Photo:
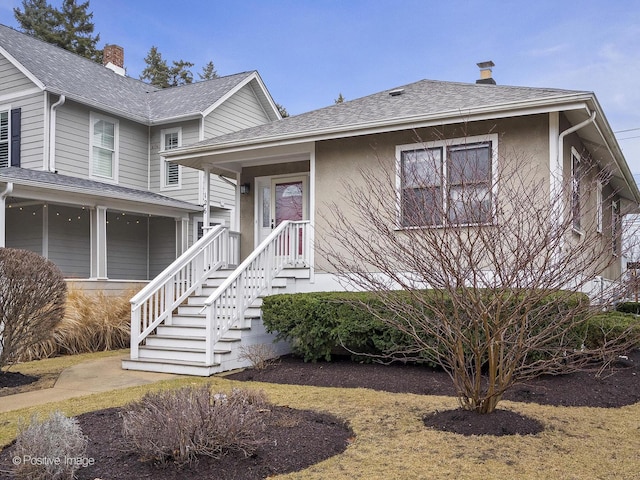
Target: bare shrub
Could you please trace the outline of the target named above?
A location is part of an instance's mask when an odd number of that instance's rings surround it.
[[[50,338],[54,329],[63,317],[67,287],[62,274],[56,265],[36,253],[24,250],[5,248],[0,248],[0,367],[13,364],[20,359],[22,353],[38,343]]]
[[[242,346],[239,350],[239,360],[248,360],[253,368],[259,370],[263,370],[277,362],[278,355],[272,345],[268,344],[253,344],[255,345]]]
[[[140,455],[145,460],[152,460],[164,463],[170,461],[180,465],[195,462],[200,455],[217,458],[228,451],[240,451],[248,456],[259,446],[264,443],[261,435],[265,427],[262,417],[269,407],[264,392],[239,389],[232,390],[229,394],[223,393],[213,394],[207,385],[199,387],[185,387],[179,389],[148,393],[141,400],[128,405],[123,413],[123,434],[129,449]]]
[[[70,288],[67,297],[65,314],[62,320],[55,328],[51,337],[23,351],[20,360],[25,361],[51,357],[57,355],[75,354],[119,349],[128,347],[130,342],[130,305],[129,300],[135,293],[134,289],[119,296],[110,296],[101,292],[89,293],[77,288]]]
[[[516,383],[546,373],[564,373],[590,364],[630,347],[630,342],[608,339],[606,350],[581,348],[574,335],[597,312],[581,292],[593,291],[593,280],[605,272],[613,276],[620,265],[619,199],[613,186],[607,184],[610,175],[586,154],[564,179],[539,171],[537,160],[514,152],[503,158],[492,152],[492,142],[473,142],[439,148],[424,144],[402,154],[400,158],[384,158],[361,170],[362,180],[343,184],[342,203],[330,205],[324,232],[315,238],[323,258],[343,281],[355,289],[373,292],[389,315],[363,304],[376,318],[412,339],[411,345],[394,353],[416,358],[427,358],[442,367],[453,380],[461,408],[481,413],[492,413],[506,390]],[[622,292],[618,283],[611,281],[598,288],[601,305],[605,305]],[[596,198],[601,186],[603,198]],[[442,168],[446,152],[446,170]],[[620,338],[632,338],[623,333]]]
[[[72,479],[76,470],[86,461],[86,451],[88,440],[83,434],[76,418],[68,418],[57,410],[47,420],[41,421],[34,415],[29,424],[21,426],[16,441],[14,449],[14,473],[17,478],[31,480],[47,480]]]

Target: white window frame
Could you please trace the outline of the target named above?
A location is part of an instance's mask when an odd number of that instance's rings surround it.
[[[178,143],[177,148],[182,146],[182,127],[174,127],[176,128],[162,129],[160,133],[160,143],[161,147],[160,152],[161,156],[160,177],[161,190],[176,190],[181,188],[182,184],[182,166],[178,164],[178,180],[176,184],[169,184],[167,181],[169,165],[171,165],[162,154],[162,153],[167,151],[166,146],[166,135],[177,133],[178,135]]]
[[[465,227],[491,224],[495,223],[497,190],[498,142],[498,134],[483,135],[455,138],[439,141],[398,145],[396,147],[396,229],[405,230],[419,228],[440,228],[447,226]],[[491,143],[491,176],[490,180],[491,200],[491,213],[489,222],[454,224],[444,217],[439,224],[427,225],[403,225],[402,198],[402,154],[406,151],[418,150],[441,149],[442,153],[442,168],[443,186],[441,194],[445,212],[449,211],[447,192],[447,176],[448,152],[447,147],[452,147],[476,144]]]
[[[620,205],[619,200],[611,202],[611,240],[612,254],[614,257],[618,257],[620,253],[620,246],[622,227],[622,219],[620,213]]]
[[[582,224],[582,176],[583,172],[582,165],[582,158],[576,148],[572,146],[571,151],[571,197],[570,199],[572,228],[574,232],[583,235]]]
[[[103,181],[117,183],[119,174],[119,120],[93,112],[90,112],[90,119],[89,146],[89,156],[90,160],[89,165],[89,176]],[[94,147],[105,148],[101,145],[94,145],[94,127],[97,122],[101,120],[107,122],[114,124],[114,141],[112,161],[112,176],[101,175],[95,171],[94,164],[95,160],[93,155]]]
[[[598,179],[596,187],[596,232],[602,235],[603,229],[603,182]]]
[[[6,165],[3,164],[0,158],[0,167],[7,167],[11,166],[11,108],[6,106],[0,106],[0,115],[5,114],[6,112],[7,118],[7,137],[6,142],[7,146],[6,148],[7,154],[6,161]],[[5,142],[0,139],[0,143],[5,143]]]

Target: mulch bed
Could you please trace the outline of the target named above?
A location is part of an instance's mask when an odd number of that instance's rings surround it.
[[[78,480],[146,479],[169,480],[185,479],[220,479],[253,480],[276,474],[300,470],[345,450],[354,433],[343,422],[329,415],[316,412],[295,410],[285,407],[275,407],[266,417],[269,443],[247,459],[241,454],[229,454],[217,460],[203,458],[194,466],[177,469],[171,465],[163,467],[141,462],[134,454],[124,452],[119,409],[109,409],[78,416],[83,430],[90,440],[87,458],[95,460],[95,465],[78,470]],[[246,370],[226,377],[234,380],[349,388],[360,387],[392,392],[450,396],[454,394],[451,381],[444,372],[423,366],[401,365],[359,364],[341,358],[333,362],[305,363],[295,357],[284,357],[279,363],[264,370]],[[562,376],[542,377],[513,387],[504,398],[508,400],[563,406],[580,406],[615,408],[640,402],[640,349],[629,354],[628,361],[614,365],[597,375],[595,371],[585,371]],[[467,435],[481,434],[498,435],[538,433],[542,427],[537,421],[508,410],[500,410],[488,415],[478,415],[458,410],[450,410],[426,416],[423,420],[427,427]],[[0,453],[0,479],[10,479],[11,451],[10,446]]]
[[[38,380],[40,378],[36,376],[27,375],[17,372],[2,372],[0,375],[0,392],[7,388],[7,392],[12,388],[13,388],[30,384]]]

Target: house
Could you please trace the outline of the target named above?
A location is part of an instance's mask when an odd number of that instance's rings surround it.
[[[238,130],[281,119],[278,109],[257,72],[246,72],[174,88],[160,89],[124,75],[124,50],[116,45],[106,45],[104,53],[105,67],[0,24],[0,246],[29,249],[41,254],[58,265],[67,279],[83,283],[84,288],[121,289],[129,282],[147,281],[160,273],[208,229],[203,222],[206,215],[209,223],[236,230],[239,218],[237,176],[205,175],[202,171],[165,162],[164,152]]]
[[[219,247],[225,239],[224,231],[211,231],[198,248],[186,253],[175,265],[132,300],[132,339],[131,358],[122,364],[126,368],[204,375],[249,364],[237,351],[268,340],[260,321],[260,297],[273,292],[292,292],[342,289],[334,273],[314,250],[314,236],[326,226],[323,211],[330,202],[344,202],[337,193],[343,181],[358,183],[358,168],[375,165],[377,158],[388,159],[385,173],[397,172],[405,153],[422,149],[427,141],[434,150],[443,146],[472,145],[479,159],[514,148],[524,153],[553,187],[558,178],[568,178],[584,154],[607,167],[611,180],[603,187],[599,222],[604,226],[601,237],[611,245],[612,264],[600,277],[612,281],[621,275],[621,261],[615,257],[620,242],[618,233],[620,213],[638,209],[640,193],[597,99],[592,92],[496,85],[484,63],[481,81],[471,84],[424,80],[343,103],[209,139],[167,153],[169,161],[215,174],[236,176],[241,186],[239,227],[241,266],[229,269],[222,253],[200,253],[210,244]],[[397,228],[414,226],[400,213]],[[483,188],[493,187],[488,176]],[[184,279],[196,269],[197,275]],[[443,162],[449,161],[445,150]],[[246,335],[252,329],[258,333]]]

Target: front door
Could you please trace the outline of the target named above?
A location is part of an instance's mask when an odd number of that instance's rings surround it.
[[[286,220],[297,221],[308,219],[308,176],[304,175],[274,177],[267,179],[255,180],[258,187],[257,197],[258,205],[257,212],[258,233],[257,244],[261,243],[277,225]]]

